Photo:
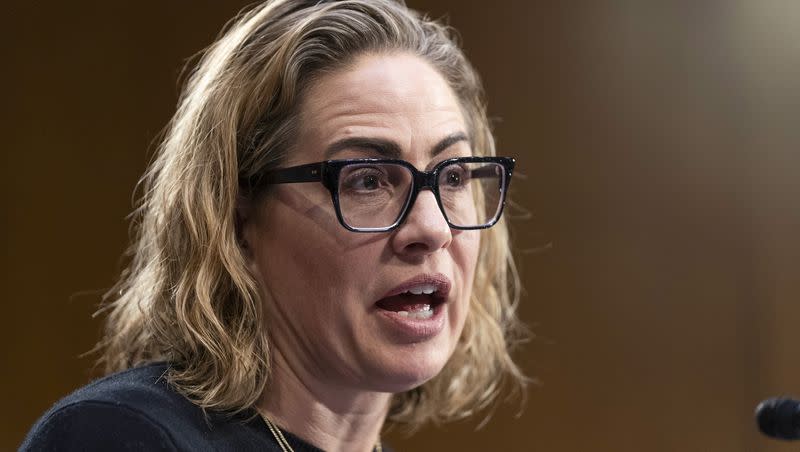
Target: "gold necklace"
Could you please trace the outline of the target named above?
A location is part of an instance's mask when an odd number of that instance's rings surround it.
[[[278,443],[280,447],[283,452],[294,452],[293,448],[290,445],[284,436],[282,430],[269,419],[264,413],[260,413],[262,418],[265,422],[267,426]],[[382,447],[380,439],[379,439],[374,448],[374,452],[382,452]]]

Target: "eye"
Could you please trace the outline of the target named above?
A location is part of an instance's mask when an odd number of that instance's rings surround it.
[[[450,171],[447,175],[447,184],[451,186],[457,186],[461,184],[461,175],[454,171]]]
[[[387,178],[385,172],[373,167],[362,167],[353,171],[347,175],[343,182],[343,186],[350,190],[363,191],[368,191],[375,190],[387,185]]]
[[[366,189],[373,189],[377,188],[379,184],[378,182],[378,178],[374,175],[365,175],[361,180],[361,186]]]
[[[460,165],[451,165],[446,168],[440,180],[447,188],[456,188],[463,187],[468,181],[469,176],[467,170]]]

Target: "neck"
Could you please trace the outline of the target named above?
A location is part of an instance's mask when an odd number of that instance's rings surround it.
[[[387,393],[354,390],[333,385],[313,377],[311,372],[304,372],[302,368],[293,368],[278,350],[274,350],[271,376],[258,404],[260,410],[264,413],[277,425],[323,450],[332,452],[345,451],[372,451],[379,438],[381,428],[388,411],[391,394]]]

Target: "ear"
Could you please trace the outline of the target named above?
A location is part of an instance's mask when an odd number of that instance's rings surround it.
[[[254,261],[254,256],[252,246],[255,240],[254,233],[254,222],[255,216],[253,211],[252,202],[245,196],[238,194],[237,199],[234,217],[236,239],[239,246],[249,265]]]

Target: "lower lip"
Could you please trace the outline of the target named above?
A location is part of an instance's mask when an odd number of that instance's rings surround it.
[[[412,343],[426,341],[438,335],[444,329],[447,306],[447,303],[441,303],[432,308],[434,313],[430,318],[422,319],[401,316],[397,312],[376,308],[378,316],[381,320],[386,332],[390,334],[399,341]]]

